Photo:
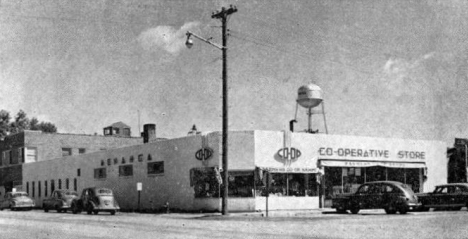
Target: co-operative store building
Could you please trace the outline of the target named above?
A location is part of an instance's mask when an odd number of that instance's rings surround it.
[[[300,133],[293,133],[286,131],[255,131],[229,131],[229,199],[228,203],[230,211],[252,211],[265,209],[267,188],[269,209],[311,209],[318,208],[320,204],[319,195],[323,195],[325,207],[331,195],[343,192],[351,192],[359,185],[365,182],[379,180],[391,180],[400,181],[412,186],[415,191],[430,191],[436,184],[447,183],[447,169],[446,146],[443,142],[432,141]],[[120,142],[125,146],[49,159],[21,163],[21,178],[15,187],[27,191],[36,201],[37,205],[55,189],[69,189],[80,191],[87,186],[107,187],[113,189],[121,207],[125,209],[136,209],[138,205],[138,197],[137,184],[141,184],[140,203],[141,209],[157,209],[168,203],[173,208],[190,211],[220,211],[221,207],[219,173],[221,166],[221,133],[215,132],[203,133],[174,139],[156,140],[154,127],[147,127],[145,142],[140,138]],[[37,150],[48,150],[46,146]]]

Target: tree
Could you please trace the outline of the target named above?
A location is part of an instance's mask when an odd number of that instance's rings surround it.
[[[0,110],[0,140],[3,140],[6,135],[8,135],[9,131],[9,122],[11,118],[9,112],[8,112],[4,110]]]
[[[49,122],[43,122],[45,121],[40,122],[36,117],[29,119],[24,111],[20,110],[16,115],[13,122],[10,122],[11,118],[9,112],[5,110],[0,110],[0,140],[3,140],[7,135],[21,132],[25,130],[39,130],[43,132],[52,133],[56,133],[57,129],[55,125]]]
[[[40,130],[39,124],[39,120],[37,118],[33,117],[30,121],[29,125],[29,129],[32,130]]]
[[[52,133],[56,133],[57,131],[57,129],[55,125],[49,122],[41,122],[40,124],[39,122],[38,129],[41,130],[43,132]]]
[[[20,110],[15,117],[15,121],[10,124],[10,133],[16,133],[21,132],[30,128],[30,121],[27,117],[27,114],[22,110]]]

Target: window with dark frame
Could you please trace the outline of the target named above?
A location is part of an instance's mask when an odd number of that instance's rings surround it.
[[[46,179],[44,182],[44,196],[47,197],[48,195],[48,182]]]
[[[33,180],[32,185],[32,197],[35,197],[35,183]]]
[[[125,158],[123,156],[122,158],[122,164],[125,164],[126,162]]]
[[[134,156],[130,156],[130,160],[129,158],[130,163],[133,163],[134,161]]]
[[[55,189],[55,184],[54,180],[51,180],[51,195],[52,193]]]
[[[26,193],[29,194],[29,182],[26,182]]]
[[[84,148],[79,148],[79,154],[85,154],[86,153],[86,149]]]
[[[106,178],[107,174],[106,176],[106,168],[97,168],[95,169],[94,170],[94,178],[97,179],[101,179]]]
[[[150,161],[152,161],[152,158],[151,154],[148,154],[147,160]]]
[[[163,174],[164,174],[164,161],[160,161],[158,162],[154,162],[148,163],[147,168],[148,166],[148,174],[152,175]]]
[[[66,188],[68,191],[69,187],[69,180],[67,177],[66,182]]]
[[[80,177],[81,175],[81,170],[79,169],[77,169],[77,176]]]
[[[62,189],[62,181],[60,178],[58,181],[58,189]]]
[[[62,148],[62,157],[68,156],[72,155],[72,148]]]
[[[77,180],[78,179],[74,178],[74,191],[77,191]]]
[[[110,166],[111,164],[111,159],[109,157],[107,160],[107,165]]]
[[[139,154],[138,157],[138,161],[141,162],[143,161],[143,154]]]
[[[105,166],[105,164],[104,160],[101,160],[101,166]]]
[[[38,197],[41,197],[41,181],[38,181]]]
[[[133,165],[121,165],[123,166],[119,166],[119,176],[133,176]]]
[[[116,158],[114,158],[114,164],[118,164],[118,159]]]

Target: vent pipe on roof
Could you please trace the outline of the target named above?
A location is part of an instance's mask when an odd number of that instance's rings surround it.
[[[145,124],[143,128],[144,128],[144,130],[142,134],[143,138],[143,143],[147,143],[151,142],[156,141],[156,125],[154,124]]]

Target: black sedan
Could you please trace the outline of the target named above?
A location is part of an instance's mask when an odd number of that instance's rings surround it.
[[[342,213],[349,209],[354,215],[362,209],[376,209],[380,208],[384,209],[387,214],[394,214],[398,211],[401,214],[405,214],[410,210],[420,207],[416,196],[409,186],[400,182],[390,181],[377,181],[373,182],[370,182],[363,184],[357,189],[356,193],[339,195],[332,199],[332,208],[336,208],[337,212]]]
[[[468,183],[453,183],[449,184],[437,185],[433,192],[425,193],[421,193],[417,194],[419,201],[422,205],[420,209],[424,211],[427,211],[432,208],[437,209],[444,209],[459,210],[463,207],[468,206]]]

